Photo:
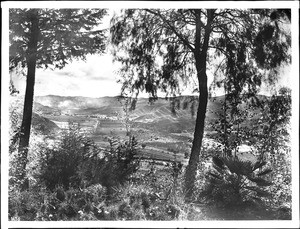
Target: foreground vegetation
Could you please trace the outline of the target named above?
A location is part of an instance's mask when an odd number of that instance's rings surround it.
[[[15,175],[18,161],[16,148],[17,142],[12,138],[10,150],[9,220],[16,220],[113,220],[246,220],[270,220],[279,219],[286,220],[291,219],[291,179],[290,150],[288,146],[274,144],[275,140],[280,143],[278,136],[273,135],[273,141],[267,138],[274,149],[274,154],[266,153],[262,160],[252,160],[239,157],[224,155],[224,150],[210,145],[202,145],[202,155],[197,173],[196,188],[193,201],[187,203],[184,199],[183,183],[185,166],[180,163],[170,162],[160,162],[153,160],[145,160],[138,157],[140,151],[146,147],[139,143],[138,138],[130,134],[122,139],[114,137],[108,138],[109,146],[103,149],[96,144],[76,125],[70,123],[68,130],[62,131],[56,136],[43,136],[38,132],[34,132],[31,139],[27,169],[29,189],[23,191],[19,189],[18,180]],[[12,124],[11,137],[15,131],[18,121],[16,116],[11,115]],[[266,140],[260,136],[255,146],[268,147]],[[277,128],[288,128],[285,121],[283,126],[277,121],[273,126]],[[280,103],[274,98],[278,103],[273,103],[279,108]],[[287,107],[287,103],[282,103],[283,107]]]
[[[130,131],[124,138],[111,137],[107,139],[109,146],[102,148],[93,142],[83,130],[75,123],[70,123],[68,129],[55,135],[42,135],[37,127],[33,132],[30,144],[27,171],[28,190],[22,190],[16,169],[19,162],[17,155],[19,116],[11,109],[9,200],[9,220],[201,220],[262,219],[266,220],[275,219],[291,219],[291,172],[289,139],[290,91],[284,88],[280,92],[280,96],[274,96],[255,106],[261,114],[257,125],[242,124],[254,113],[250,112],[242,113],[242,108],[229,116],[220,117],[212,126],[218,133],[214,138],[223,144],[223,148],[203,143],[202,150],[202,156],[198,165],[195,193],[191,202],[184,201],[185,194],[183,184],[185,166],[177,162],[160,162],[153,160],[146,160],[139,158],[140,152],[145,150],[145,145],[139,143],[139,136],[135,137]],[[247,156],[242,157],[234,149],[235,143],[250,142],[257,148]],[[248,112],[251,107],[244,107]]]

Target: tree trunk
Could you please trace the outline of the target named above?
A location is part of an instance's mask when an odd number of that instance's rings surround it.
[[[207,23],[205,27],[203,43],[201,48],[201,12],[200,8],[195,10],[196,21],[195,44],[194,57],[195,55],[195,62],[199,87],[199,100],[193,141],[192,146],[191,153],[185,175],[185,200],[190,201],[193,197],[195,187],[195,183],[197,170],[204,132],[205,120],[208,98],[208,90],[207,83],[206,66],[207,66],[206,62],[209,40],[210,35],[211,31],[211,23],[213,19],[213,15],[215,10],[211,9],[207,9]]]
[[[21,128],[21,132],[18,151],[18,159],[17,174],[16,174],[18,182],[20,182],[20,188],[23,190],[28,189],[28,181],[26,178],[26,167],[28,159],[27,160],[29,142],[30,136],[30,131],[32,119],[32,113],[34,92],[35,76],[36,67],[37,51],[37,45],[39,33],[38,20],[37,11],[36,9],[29,12],[31,20],[31,27],[30,36],[28,44],[28,51],[26,60],[27,64],[27,78],[25,96],[22,121]]]
[[[191,153],[185,175],[185,194],[186,200],[190,200],[192,197],[194,190],[194,185],[196,177],[197,168],[199,160],[200,152],[202,144],[202,141],[204,133],[205,120],[207,105],[208,97],[207,80],[207,76],[205,70],[203,73],[199,72],[197,73],[200,78],[199,81],[199,87],[200,91],[199,96],[199,101],[197,113],[195,129],[194,133],[194,137],[192,145]]]

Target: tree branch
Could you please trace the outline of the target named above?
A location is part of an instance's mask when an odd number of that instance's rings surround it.
[[[150,9],[143,9],[146,11],[152,14],[157,16],[163,20],[165,24],[166,23],[168,25],[169,29],[171,29],[176,35],[183,43],[185,45],[192,51],[194,51],[194,49],[190,43],[182,36],[183,35],[179,33],[174,27],[174,26],[171,25],[170,22],[159,13],[154,11]]]

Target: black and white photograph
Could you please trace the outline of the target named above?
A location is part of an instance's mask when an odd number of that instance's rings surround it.
[[[221,227],[299,228],[299,7],[296,1],[233,2],[169,1],[164,2],[130,1],[67,1],[7,2],[2,4],[1,141],[1,228],[70,227],[169,227],[182,228]]]

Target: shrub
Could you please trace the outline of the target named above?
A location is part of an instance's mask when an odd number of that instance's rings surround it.
[[[42,168],[40,178],[50,190],[54,190],[58,186],[62,185],[65,189],[82,187],[83,188],[91,185],[100,183],[107,188],[108,193],[112,192],[113,188],[129,179],[131,175],[137,171],[139,164],[139,160],[136,156],[137,151],[136,150],[137,142],[134,137],[130,137],[128,141],[123,142],[117,139],[109,139],[110,146],[106,149],[101,149],[92,141],[79,132],[79,128],[72,128],[68,131],[63,133],[60,142],[57,147],[47,150],[44,156],[41,160]]]
[[[133,174],[138,170],[140,161],[137,155],[137,142],[134,136],[130,136],[127,141],[122,141],[116,138],[110,138],[109,141],[110,146],[104,150],[104,158],[100,162],[95,171],[98,172],[92,176],[96,177],[94,181],[100,183],[107,188],[108,196],[109,197],[111,196],[116,186],[121,185],[125,182],[131,179]]]
[[[102,185],[96,184],[83,189],[72,189],[66,190],[62,187],[58,187],[51,191],[40,189],[33,189],[26,191],[15,190],[9,194],[9,220],[43,220],[47,221],[58,220],[90,220],[105,219],[101,209],[103,208],[106,196],[106,190]]]
[[[269,205],[271,205],[278,213],[282,209],[286,209],[286,212],[283,214],[278,216],[279,219],[291,219],[291,214],[292,190],[291,183],[292,179],[291,168],[291,154],[290,150],[284,150],[282,147],[275,155],[276,160],[272,162],[273,173],[271,174],[271,178],[274,184],[274,185],[268,187],[268,191],[274,193],[273,198],[269,201]]]
[[[213,168],[207,174],[208,182],[204,191],[200,195],[200,197],[205,197],[212,202],[216,204],[228,207],[232,207],[240,205],[250,200],[253,203],[257,202],[261,203],[266,197],[270,197],[271,193],[267,192],[265,187],[270,186],[272,183],[262,178],[265,175],[269,174],[272,170],[268,168],[262,170],[262,167],[266,165],[266,161],[257,161],[253,163],[249,161],[243,161],[235,157],[213,157]]]
[[[41,185],[39,178],[42,167],[40,163],[40,159],[45,153],[48,149],[49,140],[47,137],[39,135],[33,130],[31,134],[28,153],[26,169],[26,179],[28,182],[30,187],[37,186]],[[17,178],[18,170],[19,157],[18,154],[17,146],[10,145],[9,162],[9,184],[12,189],[16,188],[22,182]]]
[[[39,199],[39,197],[38,193],[35,193],[35,195],[32,195],[32,193],[28,191],[24,191],[22,192],[18,190],[11,190],[10,189],[8,202],[9,206],[9,219],[12,220],[34,220],[38,207],[38,203],[37,199]]]
[[[102,205],[105,200],[106,194],[105,188],[98,184],[99,185],[93,185],[83,189],[76,189],[70,188],[69,190],[65,190],[61,187],[56,188],[48,197],[47,201],[44,200],[43,209],[37,217],[38,219],[51,220],[67,220],[71,219],[78,220],[96,220],[101,218],[98,214]],[[64,198],[60,199],[58,194],[62,191]]]
[[[123,186],[118,188],[114,198],[115,204],[115,209],[117,209],[117,220],[171,220],[178,219],[181,213],[181,209],[178,201],[176,201],[172,198],[161,195],[154,190],[151,183],[143,184],[134,184],[128,182]],[[184,203],[182,201],[180,204]]]
[[[56,186],[61,185],[67,189],[71,187],[80,187],[84,182],[82,177],[79,168],[84,162],[88,158],[88,154],[92,151],[97,151],[98,149],[94,143],[79,132],[79,129],[74,126],[70,126],[69,130],[62,133],[61,139],[56,147],[46,149],[45,155],[41,159],[41,172],[40,179],[45,182],[46,187],[53,191]]]

